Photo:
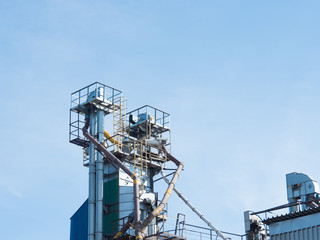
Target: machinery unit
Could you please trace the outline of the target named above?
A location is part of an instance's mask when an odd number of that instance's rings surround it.
[[[247,240],[262,240],[266,239],[266,234],[267,236],[266,230],[261,218],[259,216],[251,214],[253,212],[251,211],[247,211],[245,212],[244,213],[244,221],[246,237]]]
[[[298,203],[300,202],[302,204],[294,205],[288,208],[291,213],[301,210],[299,209],[300,205],[303,211],[309,208],[318,207],[318,204],[313,200],[319,199],[319,187],[317,182],[307,175],[306,174],[293,172],[286,175],[287,190],[287,194],[288,202],[291,203]]]
[[[244,214],[246,237],[247,240],[258,240],[263,239],[280,240],[284,239],[307,240],[320,240],[320,224],[319,187],[316,181],[307,175],[306,174],[293,172],[286,175],[287,191],[288,204],[257,212],[246,211]],[[287,208],[290,209],[288,213],[280,215],[268,217],[268,215],[274,211],[282,210]]]

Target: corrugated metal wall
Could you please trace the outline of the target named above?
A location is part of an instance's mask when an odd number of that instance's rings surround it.
[[[297,230],[289,232],[287,232],[279,234],[271,235],[271,240],[320,240],[320,225],[315,226]]]
[[[107,236],[111,236],[115,235],[118,231],[119,205],[119,179],[115,178],[104,183],[104,201],[106,212],[103,217],[103,234]]]
[[[70,240],[87,240],[88,238],[88,201],[87,199],[84,203],[76,212],[71,218],[70,229]]]

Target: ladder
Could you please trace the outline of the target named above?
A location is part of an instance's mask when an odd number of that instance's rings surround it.
[[[126,115],[126,103],[127,99],[122,96],[119,96],[114,99],[113,106],[113,137],[116,141],[113,146],[114,146],[114,152],[122,152],[122,141],[127,132],[126,133],[127,123],[125,119]]]
[[[133,148],[134,148],[133,162],[134,164],[134,171],[137,175],[140,180],[140,190],[144,190],[144,184],[145,180],[148,176],[148,156],[147,147],[148,147],[145,140],[134,140]]]

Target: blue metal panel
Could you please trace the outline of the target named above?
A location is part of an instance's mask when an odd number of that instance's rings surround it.
[[[319,240],[320,224],[320,213],[314,213],[314,214],[298,217],[275,223],[269,224],[269,228],[271,239],[278,240],[282,239],[313,240]],[[283,238],[286,236],[291,235],[295,235],[295,238]],[[302,213],[304,212],[299,212]],[[302,233],[300,234],[297,233]]]
[[[71,220],[70,227],[70,240],[87,240],[88,238],[88,200],[86,200],[83,204],[74,214],[70,219]]]

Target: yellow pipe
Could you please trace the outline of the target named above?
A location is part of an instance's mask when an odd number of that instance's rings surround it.
[[[120,144],[120,142],[112,137],[105,129],[104,131],[104,135],[107,139],[108,140],[112,143],[115,144]]]
[[[123,233],[120,231],[115,235],[114,239],[116,239],[120,237]]]

